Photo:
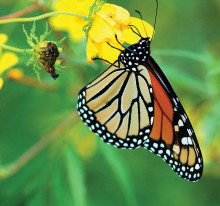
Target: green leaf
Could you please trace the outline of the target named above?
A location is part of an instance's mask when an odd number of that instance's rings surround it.
[[[51,175],[52,186],[54,193],[54,198],[52,199],[53,205],[64,205],[66,206],[71,205],[71,201],[69,200],[70,198],[69,193],[69,189],[67,181],[64,180],[66,180],[64,177],[65,174],[62,168],[62,164],[57,164],[53,169],[53,175]]]
[[[33,42],[31,37],[30,37],[25,29],[24,25],[22,25],[23,27],[23,32],[25,33],[27,40],[26,40],[28,44],[32,47],[36,46],[35,45]]]
[[[208,111],[205,116],[203,120],[202,127],[201,127],[206,135],[205,142],[204,146],[205,145],[209,145],[213,142],[215,138],[219,137],[219,133],[220,123],[219,119],[220,115],[220,109],[219,111],[220,105],[220,101],[218,101],[213,104],[212,105],[212,106]]]
[[[68,180],[71,194],[73,203],[73,205],[80,206],[86,206],[86,191],[84,179],[84,175],[83,168],[80,161],[78,157],[72,149],[73,148],[69,147],[66,150],[65,157],[66,161],[67,175]]]
[[[167,65],[162,66],[163,70],[167,77],[178,85],[193,92],[202,96],[207,95],[207,91],[205,88],[209,85],[206,85],[206,82],[202,81],[203,80],[198,78],[198,77],[191,75],[188,73],[184,71],[181,71],[181,72],[177,69],[171,66],[166,64]],[[163,63],[160,63],[160,65],[163,65]]]
[[[44,33],[40,36],[40,42],[45,40],[52,32],[54,28],[53,26],[49,31],[49,27],[47,21],[46,23],[46,29]]]
[[[67,37],[68,36],[64,36],[61,40],[54,42],[57,44],[61,44]]]
[[[101,151],[106,159],[111,168],[115,174],[118,181],[121,187],[121,189],[127,202],[126,206],[133,206],[138,205],[137,202],[136,198],[134,194],[134,189],[132,184],[132,180],[129,174],[129,170],[123,162],[124,162],[113,148],[111,148],[106,145],[101,145],[103,146],[100,146]]]
[[[181,57],[186,58],[197,61],[203,64],[210,64],[213,60],[212,56],[208,53],[204,54],[197,54],[197,53],[185,50],[168,49],[157,49],[152,52],[153,55],[164,56],[168,56]]]
[[[42,83],[39,71],[37,71],[41,69],[41,67],[36,63],[33,65],[33,69],[37,76],[38,81],[41,83]]]
[[[34,22],[30,33],[30,37],[33,39],[35,39],[36,43],[38,43],[38,39],[35,34],[36,30],[36,24],[34,20]]]

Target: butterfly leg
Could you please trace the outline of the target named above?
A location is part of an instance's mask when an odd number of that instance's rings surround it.
[[[118,62],[119,64],[117,65],[113,64],[107,60],[100,58],[93,58],[93,60],[100,60],[104,61],[112,66],[120,68],[120,65],[119,67],[120,63],[120,60],[118,58]]]
[[[137,55],[139,55],[137,53],[127,47],[126,47],[120,43],[117,37],[117,35],[115,35],[116,40],[121,46],[127,50],[128,50],[133,53]]]

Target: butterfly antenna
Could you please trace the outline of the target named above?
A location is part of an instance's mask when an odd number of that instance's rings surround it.
[[[156,13],[155,17],[154,28],[152,38],[153,39],[155,32],[156,21],[157,17],[158,7],[158,0],[156,0]]]
[[[129,25],[132,31],[140,37],[142,38],[142,36],[140,32],[137,28],[137,27],[133,25]],[[133,30],[135,29],[131,28],[134,27],[137,31],[137,32]]]
[[[143,22],[142,13],[141,15],[140,11],[136,10],[134,11],[137,12],[140,16],[142,23],[143,26],[147,37],[148,37],[146,29]]]

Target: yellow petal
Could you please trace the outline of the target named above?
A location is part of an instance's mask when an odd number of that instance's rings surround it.
[[[88,15],[90,6],[93,4],[93,1],[89,0],[71,0],[73,1],[67,0],[56,0],[52,7],[53,10],[62,11],[66,11],[71,12],[78,13],[79,10],[84,10],[82,11],[86,14],[84,15]]]
[[[130,15],[128,11],[122,7],[112,4],[105,3],[102,8],[98,13],[100,13],[114,20],[115,23],[120,25],[121,29],[127,27],[130,22]]]
[[[140,33],[141,33],[142,37],[149,37],[151,41],[152,38],[153,32],[153,27],[151,25],[144,21],[140,19],[133,17],[131,17],[131,20],[130,25],[132,25],[136,26]],[[131,30],[131,28],[127,29],[124,29],[123,34],[124,32],[125,42],[126,42],[130,44],[134,44],[138,42],[140,39],[140,37]],[[136,31],[138,33],[136,29],[133,26],[134,31]],[[146,29],[146,33],[145,31]]]
[[[94,44],[96,47],[99,53],[98,53],[98,55],[101,58],[108,61],[111,63],[115,62],[118,59],[118,56],[119,56],[120,52],[118,49],[120,49],[120,50],[124,50],[124,48],[117,42],[115,37],[111,39],[111,41],[109,42],[109,44],[106,43],[104,42],[103,43],[96,43],[94,42]],[[112,48],[111,46],[115,47],[115,48]],[[105,61],[102,62],[107,63]],[[123,43],[123,42],[120,42]],[[117,49],[114,49],[117,48]],[[111,44],[109,45],[109,44]],[[112,45],[110,46],[110,45]]]
[[[65,30],[69,33],[72,40],[77,41],[81,41],[85,36],[84,32],[82,30],[83,26],[87,23],[81,18],[64,15],[58,15],[51,18],[50,17],[50,21],[51,25],[55,26],[55,29],[60,30]],[[88,16],[90,7],[93,3],[93,1],[89,0],[76,0],[72,1],[66,0],[56,0],[52,7],[53,10],[61,11],[65,11],[72,12]]]
[[[18,57],[13,53],[9,52],[5,52],[5,54],[4,52],[0,59],[0,75],[6,70],[10,68],[15,65],[18,61]]]
[[[0,33],[0,43],[3,44],[8,40],[8,38],[6,34]]]
[[[74,24],[76,25],[71,28],[68,28],[70,35],[71,39],[72,39],[76,42],[78,42],[85,38],[85,34],[83,30],[83,26],[86,24],[84,22],[80,24]]]
[[[123,45],[124,41],[118,38],[118,37],[117,35],[118,40],[119,41],[117,41],[115,36],[114,36],[109,43],[110,45],[116,48],[118,48],[114,50],[121,49],[119,50],[124,50],[124,47],[120,46]],[[119,43],[120,41],[120,45]]]
[[[120,53],[120,51],[111,47],[106,43],[102,43],[102,45],[101,49],[99,53],[99,57],[104,59],[112,63],[114,63],[117,59],[118,61],[118,57]]]
[[[104,20],[106,24],[107,23],[110,27],[112,27],[116,26],[116,22],[114,18],[112,18],[111,14],[110,16],[102,14],[103,13],[96,13],[94,16],[94,20],[96,17],[97,16]]]
[[[95,19],[94,21],[99,20],[95,18],[97,17],[97,16],[107,23],[107,24],[113,32],[109,33],[104,31],[104,34],[103,31],[105,28],[106,24],[103,23],[102,27],[102,31],[100,30],[98,31],[100,36],[101,31],[103,35],[107,37],[106,38],[102,38],[99,42],[108,40],[109,42],[108,38],[116,38],[114,37],[116,34],[118,38],[121,42],[122,41],[124,40],[123,31],[124,28],[128,27],[128,26],[130,22],[130,16],[128,11],[121,7],[113,4],[107,4],[109,3],[105,4],[104,5],[100,11],[96,14],[94,15]],[[93,30],[97,25],[97,24],[93,24],[92,27]],[[114,32],[114,36],[113,35]]]
[[[6,34],[1,33],[0,36],[0,43],[3,44],[6,42],[8,38]],[[1,46],[0,49],[0,55],[2,51],[2,50]]]
[[[113,4],[106,3],[102,6],[101,10],[97,13],[100,13],[106,16],[107,17],[109,17],[113,19],[115,18],[116,12],[115,8]]]
[[[92,40],[99,43],[102,42],[106,42],[108,41],[115,35],[110,25],[106,23],[106,21],[102,18],[98,17],[100,16],[95,15],[95,18],[91,28],[89,31],[88,36],[92,38]]]
[[[3,85],[3,80],[0,76],[0,91],[2,89]]]
[[[124,42],[124,38],[125,40],[123,30],[117,27],[114,27],[113,30],[115,34],[113,37],[111,38],[113,39],[117,40],[116,39],[115,35],[117,36],[117,38],[120,42]]]
[[[119,39],[119,40],[123,41],[124,38],[123,34],[122,29],[126,28],[130,22],[130,16],[128,12],[128,11],[121,7],[111,4],[104,4],[102,8],[99,12],[94,15],[94,21],[91,28],[89,32],[90,37],[96,42],[108,42],[110,38],[115,38],[115,35],[117,35]]]
[[[84,22],[81,18],[73,17],[69,17],[63,15],[59,15],[50,19],[50,23],[55,26],[55,30],[65,30],[69,32],[71,39],[77,42],[82,40],[85,36],[85,35],[82,29],[85,24],[85,20]]]
[[[114,5],[116,12],[115,21],[119,24],[120,24],[121,29],[123,29],[127,27],[130,23],[130,16],[129,12],[125,9],[119,6],[115,5]]]
[[[89,36],[87,44],[87,60],[90,65],[93,61],[93,57],[94,58],[98,55],[98,51],[94,44],[93,43],[91,38]]]

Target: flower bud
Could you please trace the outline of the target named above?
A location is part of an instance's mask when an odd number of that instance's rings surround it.
[[[54,65],[56,61],[58,56],[59,56],[59,51],[57,47],[53,42],[47,41],[42,41],[37,44],[34,49],[35,51],[35,55],[36,59],[46,70],[55,80],[59,75],[57,74],[56,73]]]

